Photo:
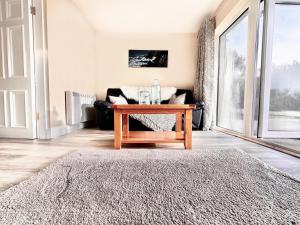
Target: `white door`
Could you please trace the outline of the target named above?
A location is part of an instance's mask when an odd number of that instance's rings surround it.
[[[36,122],[34,117],[35,113],[35,90],[34,86],[33,43],[32,20],[32,16],[30,10],[31,0],[0,0],[0,137],[15,138],[25,138],[32,139],[36,138]]]

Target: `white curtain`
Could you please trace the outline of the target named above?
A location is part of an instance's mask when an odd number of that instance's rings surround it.
[[[194,86],[194,94],[196,99],[199,99],[204,101],[206,105],[203,116],[203,129],[208,130],[212,128],[213,124],[214,116],[215,112],[214,93],[216,80],[214,76],[214,47],[215,25],[215,18],[206,18],[203,22],[198,33],[198,54],[197,67]]]

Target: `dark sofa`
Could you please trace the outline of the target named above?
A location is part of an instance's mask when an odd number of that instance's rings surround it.
[[[136,100],[131,99],[127,99],[123,92],[118,88],[110,88],[107,90],[106,101],[98,100],[93,104],[96,110],[96,122],[98,127],[102,130],[113,130],[114,126],[114,118],[113,111],[111,108],[111,104],[108,96],[117,96],[121,95],[126,99],[129,104],[137,104]],[[204,102],[200,100],[194,100],[193,94],[191,90],[177,89],[176,96],[186,93],[185,104],[196,104],[196,108],[193,112],[193,129],[198,130],[202,129],[202,113],[204,106]],[[152,130],[142,124],[141,122],[129,117],[129,129],[134,131],[141,130]],[[162,104],[168,104],[168,100],[160,102]]]

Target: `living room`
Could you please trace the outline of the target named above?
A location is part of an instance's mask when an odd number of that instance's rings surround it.
[[[300,224],[300,94],[299,75],[300,61],[298,37],[300,7],[297,1],[277,1],[223,0],[153,1],[37,0],[1,0],[1,43],[0,110],[0,224]]]

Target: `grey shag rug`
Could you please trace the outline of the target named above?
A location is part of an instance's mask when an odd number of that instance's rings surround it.
[[[46,224],[65,225],[81,224],[92,225],[96,224],[107,225],[137,224],[142,225],[200,224],[209,225],[243,224],[270,225],[278,224],[287,225],[300,224],[300,182],[267,166],[259,161],[236,149],[207,149],[187,151],[138,149],[140,150],[104,151],[95,152],[89,151],[82,151],[71,154],[61,159],[30,179],[0,194],[0,224],[13,224],[22,225],[33,224],[42,225]]]

